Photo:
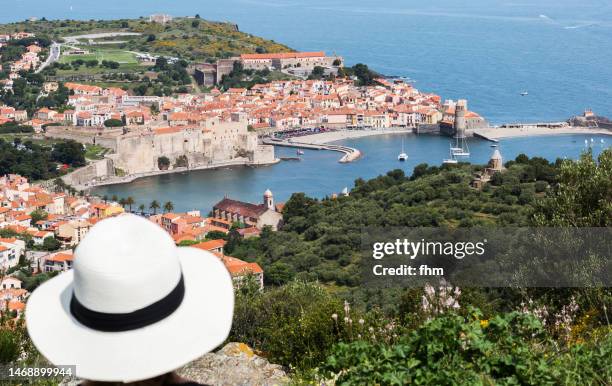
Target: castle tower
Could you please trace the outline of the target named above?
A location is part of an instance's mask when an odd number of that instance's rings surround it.
[[[275,211],[275,209],[273,195],[270,189],[267,189],[264,193],[264,204],[266,207],[267,208],[273,211]]]
[[[499,150],[496,148],[492,155],[490,160],[489,162],[489,166],[492,170],[497,171],[502,171],[503,167],[503,161],[502,156]]]
[[[455,128],[455,134],[456,138],[465,138],[465,134],[467,126],[466,120],[465,116],[467,111],[467,100],[461,99],[463,100],[458,100],[455,109],[455,120],[454,124]]]

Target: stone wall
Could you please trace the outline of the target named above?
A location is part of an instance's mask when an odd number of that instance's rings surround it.
[[[142,127],[124,134],[122,130],[112,130],[93,128],[54,128],[45,135],[53,138],[72,139],[85,144],[95,143],[112,150],[114,154],[110,154],[105,157],[110,160],[113,168],[120,169],[128,174],[137,174],[158,171],[158,159],[165,155],[170,161],[171,170],[179,158],[186,157],[189,168],[218,165],[229,161],[237,161],[246,164],[269,164],[275,161],[273,146],[259,146],[256,132],[249,132],[246,120],[238,119],[227,122],[216,119],[207,122],[206,126],[185,129],[173,128],[157,133],[152,129]],[[76,181],[83,181],[83,176],[93,175],[99,178],[102,172],[84,172],[74,177]]]
[[[102,180],[115,175],[113,163],[112,159],[105,159],[93,162],[86,166],[64,176],[62,178],[65,183],[75,186],[83,185],[92,181]]]
[[[117,150],[117,138],[121,133],[121,129],[108,130],[110,129],[90,128],[80,128],[68,126],[63,127],[48,127],[44,136],[48,138],[72,140],[85,144],[96,144],[116,152]]]

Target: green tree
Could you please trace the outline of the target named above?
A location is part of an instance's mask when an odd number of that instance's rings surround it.
[[[149,208],[152,210],[154,215],[155,215],[157,211],[160,207],[160,205],[158,201],[157,200],[153,200],[150,204]]]
[[[104,122],[104,126],[107,127],[120,127],[124,126],[124,124],[122,120],[118,119],[109,119]]]
[[[55,251],[61,248],[61,244],[58,240],[53,237],[48,237],[44,239],[43,243],[42,248],[47,251]]]
[[[48,218],[48,213],[41,209],[37,209],[30,213],[31,219],[32,224],[36,224],[38,221],[45,220]]]
[[[132,204],[133,206],[135,202],[133,197],[129,196],[128,196],[125,202],[126,204],[129,208],[129,212],[132,212]]]
[[[558,182],[546,198],[537,205],[534,217],[535,224],[539,226],[572,227],[606,227],[612,225],[612,149],[607,149],[600,154],[596,162],[591,151],[586,152],[576,161],[566,160],[561,163]]]
[[[54,144],[52,152],[52,157],[55,161],[77,167],[86,166],[85,155],[85,149],[83,145],[73,140],[69,140],[65,142],[61,142]]]
[[[173,202],[169,201],[164,204],[163,208],[165,212],[172,212],[174,208]]]
[[[169,158],[165,156],[162,156],[158,158],[158,168],[161,170],[168,170],[169,166],[170,166],[170,162]]]

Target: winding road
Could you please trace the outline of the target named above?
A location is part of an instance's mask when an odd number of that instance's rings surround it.
[[[47,59],[35,72],[35,73],[39,73],[45,69],[47,67],[53,63],[59,60],[61,53],[61,44],[55,42],[54,41],[50,47],[50,51],[49,55]]]

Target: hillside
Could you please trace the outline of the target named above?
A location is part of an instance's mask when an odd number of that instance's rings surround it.
[[[267,52],[290,52],[290,48],[281,44],[239,31],[238,26],[231,23],[208,21],[196,18],[177,18],[165,24],[153,23],[144,18],[133,20],[124,19],[120,20],[102,20],[92,21],[58,20],[50,21],[44,20],[32,22],[29,21],[0,25],[0,34],[22,31],[32,32],[40,36],[46,36],[57,41],[62,41],[65,37],[115,32],[128,33],[134,33],[139,35],[112,37],[96,40],[97,45],[115,49],[173,56],[188,60],[199,61],[217,58],[224,58],[244,53]],[[88,38],[78,39],[79,43],[88,44]]]
[[[284,207],[285,226],[282,231],[265,234],[261,239],[247,239],[228,244],[225,252],[239,258],[258,262],[266,272],[265,280],[270,284],[284,284],[294,279],[313,280],[339,286],[358,287],[361,279],[360,251],[362,227],[428,227],[525,226],[529,224],[535,200],[544,196],[546,190],[555,182],[559,167],[544,159],[521,156],[515,161],[507,162],[508,171],[497,176],[481,191],[470,186],[474,172],[481,167],[464,163],[455,167],[428,167],[425,163],[416,167],[412,176],[406,176],[402,170],[396,170],[368,181],[358,179],[350,196],[319,201],[299,193],[294,194]]]

